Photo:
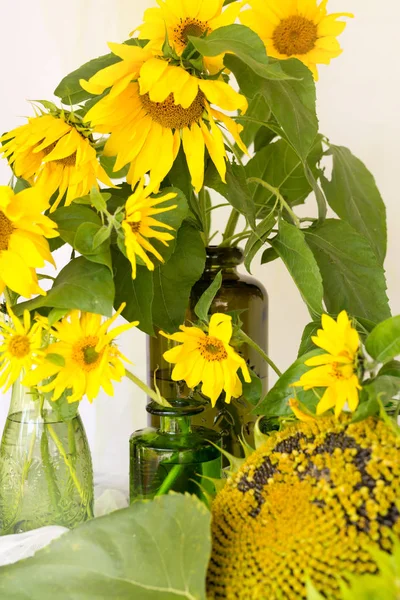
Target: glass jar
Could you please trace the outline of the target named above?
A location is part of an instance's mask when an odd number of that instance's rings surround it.
[[[130,437],[130,503],[140,499],[152,499],[157,496],[166,494],[170,491],[193,494],[203,500],[215,491],[211,478],[220,479],[222,472],[222,455],[219,449],[220,435],[213,430],[192,426],[193,417],[203,411],[203,407],[182,399],[170,400],[172,407],[164,407],[152,401],[147,407],[148,414],[158,417],[160,424],[159,428],[149,428],[137,431]]]
[[[21,533],[48,525],[56,525],[73,528],[93,516],[93,474],[91,456],[84,428],[79,415],[75,414],[69,420],[63,420],[55,409],[54,403],[48,401],[45,396],[34,389],[25,388],[18,382],[13,386],[11,403],[0,447],[0,535]]]
[[[220,270],[222,275],[222,285],[211,306],[211,312],[231,313],[237,311],[243,324],[243,331],[250,337],[267,353],[268,349],[268,295],[263,286],[254,278],[237,272],[238,267],[243,261],[243,251],[237,248],[208,247],[204,273],[192,290],[187,316],[187,324],[197,320],[194,309],[199,299],[212,282]],[[242,432],[249,443],[253,443],[253,429],[255,418],[250,414],[253,408],[244,398],[233,399],[228,406],[221,397],[213,409],[208,401],[203,413],[194,418],[193,423],[211,428],[223,434],[223,447],[234,456],[244,457],[243,449],[238,439]],[[184,382],[175,382],[170,378],[174,367],[163,359],[163,353],[172,347],[175,343],[161,336],[149,338],[148,356],[149,360],[149,384],[153,386],[154,376],[162,395],[168,399],[188,395],[188,390]],[[254,349],[244,345],[236,349],[245,359],[250,368],[262,379],[263,393],[268,391],[268,375],[267,364]],[[157,426],[157,419],[153,417],[150,424]]]

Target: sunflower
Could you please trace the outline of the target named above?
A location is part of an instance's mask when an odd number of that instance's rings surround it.
[[[322,329],[318,330],[317,335],[312,337],[312,342],[328,353],[309,358],[304,364],[315,367],[307,372],[293,385],[302,387],[306,390],[319,387],[327,388],[317,407],[317,414],[321,414],[334,407],[336,416],[340,414],[347,402],[351,411],[355,411],[359,402],[359,391],[361,387],[356,373],[357,365],[357,356],[360,344],[358,332],[352,326],[346,312],[342,310],[336,321],[328,315],[322,315]]]
[[[139,39],[149,40],[149,47],[161,53],[167,35],[169,43],[180,57],[187,46],[189,36],[200,37],[207,35],[216,29],[235,23],[243,3],[239,2],[233,2],[223,10],[225,0],[195,0],[185,3],[178,0],[158,0],[159,7],[146,9],[144,16],[144,23],[134,31],[139,31]],[[225,68],[223,62],[224,54],[216,57],[206,57],[204,61],[205,67],[210,74],[217,74]]]
[[[28,123],[13,130],[2,136],[0,140],[3,144],[2,155],[8,159],[16,175],[26,180],[40,189],[42,194],[48,199],[58,190],[58,195],[51,208],[51,213],[55,210],[66,193],[65,205],[69,206],[73,200],[88,194],[93,187],[99,188],[98,180],[109,186],[114,187],[106,173],[98,161],[96,152],[88,136],[88,131],[79,126],[79,119],[70,113],[59,111],[57,115],[43,114],[28,119]]]
[[[208,598],[212,600],[223,598],[242,600],[293,600],[306,598],[307,580],[311,580],[323,597],[333,600],[342,598],[339,577],[377,573],[376,550],[392,551],[394,538],[400,536],[400,436],[381,420],[370,418],[358,423],[351,423],[351,417],[342,415],[339,420],[325,416],[312,423],[297,423],[271,435],[260,446],[228,480],[212,504],[212,553],[207,576]]]
[[[46,260],[55,266],[46,238],[53,238],[59,236],[55,229],[57,225],[42,213],[49,205],[39,190],[30,187],[16,194],[7,186],[0,186],[0,293],[4,292],[6,286],[18,294],[27,298],[35,294],[46,294],[39,286],[35,269],[43,267]]]
[[[203,187],[205,152],[205,147],[224,182],[226,173],[226,152],[223,135],[217,123],[221,122],[234,138],[243,151],[247,151],[240,138],[241,126],[236,124],[233,119],[211,106],[216,105],[225,111],[247,110],[247,100],[223,81],[196,78],[180,66],[169,65],[168,61],[155,57],[149,58],[144,49],[122,44],[109,44],[111,51],[122,59],[117,64],[100,71],[88,81],[81,80],[82,88],[94,94],[102,94],[107,88],[111,88],[108,94],[89,110],[85,118],[97,132],[111,133],[104,149],[105,156],[117,156],[115,172],[130,163],[127,181],[134,187],[149,171],[151,191],[157,189],[172,167],[182,144],[185,153],[194,188],[198,192]]]
[[[181,331],[171,335],[161,332],[160,333],[174,342],[181,342],[180,346],[176,346],[164,353],[163,357],[167,362],[175,364],[172,374],[172,381],[185,381],[189,388],[194,388],[202,382],[202,393],[211,399],[213,407],[223,390],[225,392],[225,402],[230,403],[232,397],[236,398],[242,396],[242,384],[237,373],[240,368],[245,381],[250,383],[251,379],[245,360],[233,350],[229,343],[232,336],[232,319],[229,315],[217,313],[211,317],[207,334],[198,327],[192,327],[180,326]]]
[[[288,3],[281,0],[247,0],[252,9],[240,13],[240,18],[243,24],[254,30],[261,38],[266,46],[268,55],[280,59],[296,58],[303,62],[312,72],[315,78],[318,79],[317,64],[329,64],[332,59],[340,55],[342,51],[336,37],[345,30],[346,23],[336,20],[341,17],[353,17],[352,13],[340,13],[328,14],[326,8],[328,0],[322,0],[318,6],[317,0],[292,0]]]
[[[154,227],[167,229],[173,231],[172,227],[155,219],[154,216],[177,208],[177,205],[160,208],[155,207],[169,200],[176,198],[177,193],[169,193],[157,198],[149,198],[150,191],[144,187],[143,179],[139,184],[133,195],[128,198],[125,209],[126,213],[122,226],[125,234],[125,244],[128,258],[132,266],[132,278],[136,279],[136,256],[143,260],[149,270],[154,270],[154,264],[149,258],[145,251],[152,253],[159,261],[164,262],[163,258],[153,245],[149,242],[149,238],[155,238],[168,247],[168,242],[175,238],[169,233],[160,231]]]
[[[45,354],[42,349],[42,338],[43,322],[37,322],[32,325],[30,311],[24,310],[23,321],[16,317],[9,305],[7,305],[7,311],[11,322],[0,320],[0,327],[2,339],[0,343],[0,386],[5,393],[10,387],[20,376],[24,371],[28,371],[35,365],[41,362]]]
[[[91,402],[96,398],[102,386],[107,395],[113,396],[112,380],[119,382],[125,374],[125,370],[122,360],[128,361],[118,349],[113,342],[118,335],[137,325],[138,321],[115,327],[110,333],[109,328],[125,307],[124,303],[113,317],[103,323],[100,315],[74,310],[51,329],[50,333],[56,341],[47,347],[45,362],[25,377],[22,384],[29,387],[38,386],[39,390],[46,393],[53,391],[52,401],[56,401],[60,398],[66,389],[72,389],[72,394],[67,398],[70,403],[79,401],[86,395]],[[59,359],[54,360],[55,356]]]

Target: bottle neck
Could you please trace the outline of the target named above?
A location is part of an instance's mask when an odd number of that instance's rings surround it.
[[[231,248],[209,247],[207,250],[207,255],[204,274],[212,275],[214,277],[221,270],[223,275],[228,275],[238,276],[237,268],[243,261],[243,252],[238,248]]]
[[[164,433],[173,434],[186,434],[192,432],[191,421],[191,416],[161,416],[160,421],[160,432]]]

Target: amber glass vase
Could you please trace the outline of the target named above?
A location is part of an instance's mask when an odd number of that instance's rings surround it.
[[[253,278],[239,273],[237,269],[243,261],[243,252],[238,248],[208,247],[206,266],[202,277],[193,287],[187,314],[187,323],[197,320],[194,311],[194,307],[203,293],[209,286],[219,271],[222,271],[222,285],[211,307],[211,313],[240,311],[240,318],[243,323],[243,329],[266,353],[268,349],[268,296],[263,286]],[[195,425],[211,428],[222,434],[223,447],[236,456],[243,456],[243,451],[238,438],[242,430],[248,442],[252,442],[254,418],[251,414],[252,406],[243,398],[233,399],[230,405],[225,404],[222,396],[214,409],[207,403],[206,410],[192,419]],[[156,373],[156,381],[162,394],[169,399],[187,396],[188,392],[184,382],[173,382],[171,376],[173,367],[163,359],[163,353],[175,344],[169,340],[160,336],[149,338],[149,381],[151,386]],[[238,350],[244,357],[247,363],[262,380],[264,393],[267,389],[267,365],[256,351],[245,345]],[[156,417],[152,416],[151,425],[157,427],[159,423]]]

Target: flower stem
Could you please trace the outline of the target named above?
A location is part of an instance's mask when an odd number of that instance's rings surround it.
[[[236,229],[239,220],[240,214],[237,210],[233,208],[230,215],[225,231],[223,235],[223,243],[227,242],[230,239],[234,236]]]
[[[247,183],[256,183],[260,185],[268,190],[273,194],[274,194],[281,204],[288,212],[297,228],[300,228],[300,220],[294,212],[290,206],[283,197],[280,192],[279,189],[272,186],[263,180],[255,177],[247,178]]]
[[[153,400],[157,403],[167,407],[171,406],[165,398],[160,395],[160,393],[153,390],[146,384],[143,382],[130,371],[127,369],[125,369],[125,373],[128,379],[136,385],[143,391]]]
[[[208,244],[209,235],[210,231],[209,230],[209,214],[207,210],[206,190],[204,186],[200,191],[198,197],[199,201],[200,215],[202,223],[203,229],[203,238],[206,248]]]
[[[281,378],[282,373],[275,364],[270,358],[260,347],[256,342],[255,342],[241,330],[239,332],[239,337],[242,341],[246,343],[260,354],[260,355],[275,372]]]
[[[67,455],[60,440],[57,435],[55,431],[51,425],[47,423],[47,429],[55,444],[59,453],[62,457],[70,473],[70,475],[74,484],[83,503],[86,503],[85,495],[76,473],[76,471],[70,459]],[[89,502],[87,508],[89,518],[93,518],[93,513]]]

